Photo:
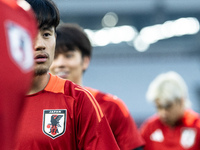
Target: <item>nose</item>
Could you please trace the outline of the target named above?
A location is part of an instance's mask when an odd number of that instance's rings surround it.
[[[34,50],[36,51],[45,50],[46,48],[45,42],[41,34],[39,32],[38,35],[36,37],[34,44]]]
[[[159,116],[164,119],[167,117],[167,111],[164,109],[160,109],[158,112]]]

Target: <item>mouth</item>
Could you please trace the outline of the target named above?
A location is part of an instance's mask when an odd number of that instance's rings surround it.
[[[55,74],[61,78],[66,79],[67,79],[67,78],[69,74],[68,72],[64,71],[60,72],[58,72]]]
[[[42,63],[46,62],[48,58],[48,54],[44,53],[42,54],[37,54],[34,58],[35,62],[38,63]]]

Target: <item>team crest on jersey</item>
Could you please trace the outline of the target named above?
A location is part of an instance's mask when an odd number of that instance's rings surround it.
[[[64,134],[66,129],[66,120],[67,110],[63,110],[59,109],[57,110],[44,110],[43,113],[43,132],[48,136],[54,139]]]
[[[180,144],[181,144],[183,148],[187,149],[192,147],[194,144],[195,143],[196,131],[194,128],[184,128],[181,133],[181,135]]]
[[[163,142],[164,138],[163,134],[161,129],[159,129],[155,130],[150,136],[150,139],[153,141],[159,142]]]
[[[7,35],[7,39],[11,57],[20,69],[25,72],[30,70],[32,67],[34,62],[33,57],[33,51],[32,40],[27,30],[21,26],[15,23],[16,22],[7,21],[5,25],[6,27]]]

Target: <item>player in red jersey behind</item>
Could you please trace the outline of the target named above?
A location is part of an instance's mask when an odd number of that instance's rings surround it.
[[[9,0],[0,0],[0,32],[1,30],[0,39],[0,47],[1,51],[0,58],[0,73],[1,71],[0,80],[0,120],[1,124],[0,147],[1,150],[13,150],[13,141],[15,137],[16,129],[20,115],[20,112],[24,105],[23,104],[26,93],[30,87],[32,81],[33,69],[33,51],[32,42],[35,36],[37,31],[36,20],[29,4],[23,1]]]
[[[141,127],[141,133],[146,142],[144,149],[147,150],[200,150],[200,127],[199,114],[189,109],[190,103],[188,96],[187,86],[181,76],[175,72],[169,72],[162,74],[155,78],[150,85],[147,94],[147,99],[154,102],[156,106],[157,110],[157,115],[152,116],[143,123]]]
[[[83,72],[87,69],[90,62],[91,52],[92,50],[90,42],[82,28],[76,24],[61,24],[57,29],[57,42],[55,54],[55,58],[49,70],[54,74],[60,76],[61,78],[68,79],[72,81],[77,84],[82,85],[82,80]],[[124,103],[120,99],[115,96],[101,92],[98,90],[87,87],[85,88],[91,92],[96,99],[107,118],[109,122],[111,128],[117,142],[121,150],[130,150],[134,149],[137,150],[142,149],[144,142],[137,128],[135,123],[128,110]]]
[[[75,84],[70,81],[59,78],[48,73],[49,68],[54,58],[55,47],[56,43],[56,35],[55,31],[60,19],[58,10],[52,0],[26,0],[32,7],[38,21],[38,26],[39,30],[34,43],[34,57],[35,61],[34,72],[34,77],[32,86],[25,99],[25,106],[22,111],[22,115],[18,122],[20,122],[15,143],[15,149],[18,150],[83,150],[119,150],[119,149],[108,123],[98,104],[91,94],[80,86]]]

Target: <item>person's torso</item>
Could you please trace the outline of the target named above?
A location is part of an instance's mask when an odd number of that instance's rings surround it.
[[[17,145],[17,149],[35,149],[33,150],[40,149],[44,150],[57,149],[76,149],[77,144],[75,139],[76,137],[76,130],[74,124],[75,124],[74,115],[74,108],[75,102],[73,98],[65,95],[61,93],[60,94],[43,91],[37,94],[27,97],[25,103],[25,108],[22,112],[22,117],[21,115],[18,137]]]
[[[161,150],[159,149],[166,150],[198,150],[200,149],[199,145],[199,138],[200,132],[199,127],[197,127],[195,122],[189,125],[189,126],[183,123],[180,124],[173,128],[171,128],[161,123],[159,119],[156,119],[155,121],[146,127],[145,135],[146,145],[145,150],[150,150],[148,149],[155,150]]]

